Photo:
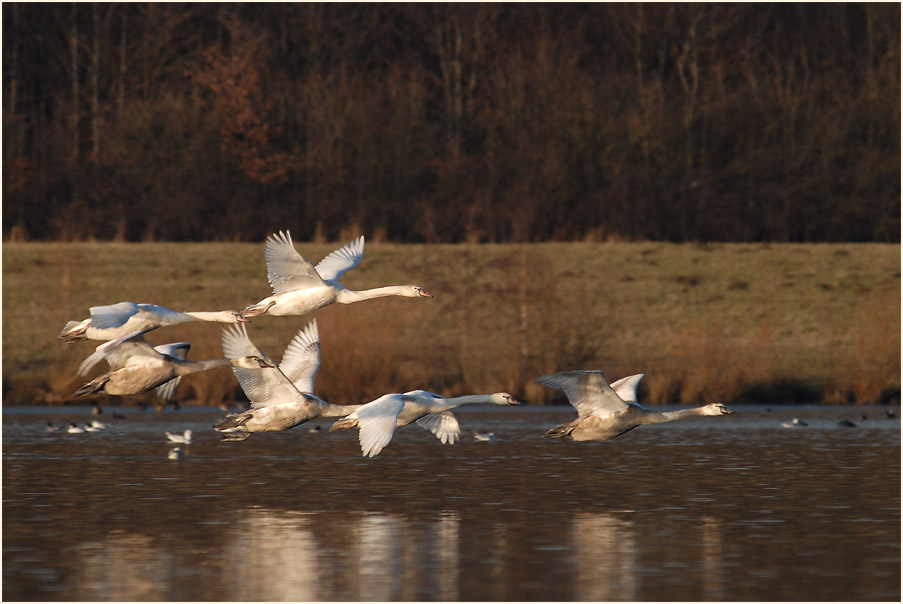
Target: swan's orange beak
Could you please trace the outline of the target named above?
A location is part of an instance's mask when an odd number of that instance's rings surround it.
[[[419,293],[421,297],[426,297],[431,298],[434,296],[425,290],[421,289],[419,292]]]
[[[508,404],[511,405],[521,405],[522,403],[512,397],[508,399]]]

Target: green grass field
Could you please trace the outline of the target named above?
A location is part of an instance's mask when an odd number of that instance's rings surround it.
[[[314,316],[318,320],[324,354],[316,394],[337,403],[366,401],[385,393],[420,388],[448,395],[506,390],[532,404],[544,404],[561,393],[532,384],[537,375],[567,368],[604,369],[611,380],[633,373],[646,373],[640,394],[645,403],[693,403],[715,399],[733,402],[879,402],[900,396],[900,245],[867,244],[771,244],[556,243],[533,245],[416,245],[368,244],[362,264],[341,278],[346,288],[357,289],[404,283],[418,283],[436,296],[430,300],[386,298],[345,306],[333,305],[306,317],[260,317],[249,323],[249,335],[262,350],[278,360],[293,335]],[[149,302],[179,310],[238,310],[270,294],[261,244],[88,243],[60,244],[3,244],[3,403],[63,402],[81,382],[75,369],[98,343],[63,344],[56,337],[66,321],[87,318],[89,307],[122,301]],[[177,399],[211,405],[241,397],[235,378],[225,369],[183,379]],[[152,344],[191,340],[191,359],[220,357],[221,325],[206,323],[172,327],[147,334]],[[302,244],[295,247],[315,263],[340,244]],[[151,394],[121,402],[152,401]]]

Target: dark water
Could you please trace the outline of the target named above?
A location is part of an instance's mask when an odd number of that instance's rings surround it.
[[[405,427],[376,459],[361,459],[354,432],[309,434],[306,425],[284,434],[257,435],[245,442],[223,443],[209,427],[222,413],[199,411],[129,413],[124,421],[102,417],[110,426],[102,433],[45,433],[44,424],[91,420],[87,410],[3,410],[3,600],[378,600],[548,600],[900,600],[900,422],[877,409],[740,407],[736,415],[645,427],[607,443],[571,443],[540,438],[545,430],[574,416],[569,408],[458,411],[465,439],[456,446],[444,446],[418,426]],[[181,461],[170,461],[164,430],[179,432],[189,428],[197,433]],[[474,442],[471,431],[495,431],[496,442]],[[798,415],[810,426],[785,430],[780,423]],[[844,417],[855,419],[856,429],[836,425]]]

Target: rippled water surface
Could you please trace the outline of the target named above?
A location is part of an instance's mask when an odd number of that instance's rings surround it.
[[[209,426],[223,414],[207,411],[129,412],[101,433],[44,432],[48,420],[60,426],[92,419],[87,409],[3,410],[3,600],[508,600],[900,600],[900,421],[883,417],[883,409],[739,407],[735,415],[644,427],[606,443],[574,443],[540,438],[545,430],[574,416],[571,408],[456,411],[464,433],[462,443],[446,447],[416,425],[403,428],[376,459],[361,459],[355,431],[308,433],[309,423],[286,433],[256,435],[244,442],[222,442]],[[196,434],[181,461],[170,461],[164,432],[190,429]],[[780,425],[795,415],[808,421],[808,427],[787,430]],[[475,442],[473,430],[496,432],[495,442]],[[837,426],[842,418],[854,419],[855,428]]]

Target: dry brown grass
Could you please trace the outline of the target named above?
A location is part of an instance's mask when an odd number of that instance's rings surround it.
[[[387,392],[424,388],[447,395],[506,390],[534,404],[561,399],[560,392],[533,385],[536,375],[567,369],[603,369],[613,379],[635,373],[646,373],[640,397],[651,404],[726,401],[790,402],[800,400],[876,402],[898,393],[900,384],[900,247],[876,245],[678,245],[616,242],[530,245],[392,245],[369,241],[363,263],[342,279],[349,288],[361,289],[392,283],[419,283],[435,294],[434,300],[380,299],[347,306],[335,305],[317,312],[324,358],[316,393],[335,402],[364,402]],[[3,247],[3,379],[5,404],[64,401],[79,384],[74,369],[94,347],[89,342],[63,346],[55,337],[67,320],[85,318],[89,306],[127,300],[156,303],[179,310],[239,309],[268,295],[262,244],[7,244]],[[228,370],[217,370],[185,379],[176,396],[184,402],[216,404],[242,395]],[[295,333],[313,317],[257,317],[248,332],[262,350],[277,360]],[[152,343],[190,340],[194,359],[220,357],[221,325],[191,324],[150,333]],[[316,262],[337,245],[305,243],[296,247]]]

